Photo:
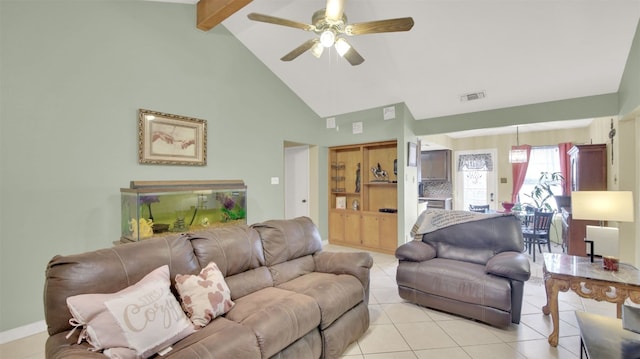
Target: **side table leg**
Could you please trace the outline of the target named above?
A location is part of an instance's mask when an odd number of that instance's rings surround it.
[[[560,317],[558,314],[558,292],[562,291],[565,292],[569,289],[569,282],[565,280],[552,278],[549,274],[545,278],[544,287],[547,293],[547,304],[542,308],[542,312],[546,315],[551,314],[551,321],[553,324],[553,330],[549,336],[549,345],[556,348],[558,345],[558,337],[560,333]]]
[[[546,278],[545,283],[545,287],[547,294],[547,304],[542,308],[545,315],[551,314],[551,317],[553,326],[553,330],[549,336],[548,339],[549,344],[554,347],[557,347],[558,343],[559,331],[559,324],[558,301],[558,294],[561,284],[556,280],[552,278]]]
[[[551,288],[552,284],[552,280],[548,274],[545,270],[543,274],[543,278],[544,282],[546,297],[547,302],[546,303],[542,308],[543,314],[545,315],[549,315],[549,309],[551,298],[550,294],[551,294],[552,289]],[[543,271],[545,268],[543,266]]]

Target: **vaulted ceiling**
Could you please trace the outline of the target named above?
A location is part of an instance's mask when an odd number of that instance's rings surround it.
[[[206,0],[226,3],[249,2],[221,23],[322,118],[397,103],[404,102],[417,120],[421,119],[617,92],[640,16],[640,0],[346,0],[345,13],[350,23],[410,16],[416,23],[411,31],[349,37],[349,42],[366,60],[361,65],[352,66],[333,51],[325,51],[319,59],[306,52],[291,62],[280,61],[281,57],[315,35],[311,32],[248,20],[247,14],[255,12],[310,24],[313,12],[325,7],[325,0]],[[483,100],[460,101],[462,95],[482,91],[487,95]]]

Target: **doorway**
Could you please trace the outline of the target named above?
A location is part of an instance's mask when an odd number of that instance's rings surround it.
[[[468,210],[470,205],[484,205],[489,204],[491,210],[497,210],[497,200],[496,196],[497,192],[497,174],[495,162],[497,151],[496,149],[487,149],[485,150],[461,151],[455,151],[455,171],[456,185],[455,208],[462,210]]]
[[[309,145],[298,145],[284,148],[284,184],[285,206],[285,218],[288,219],[304,216],[310,217],[309,200],[310,195],[309,190],[310,156]]]

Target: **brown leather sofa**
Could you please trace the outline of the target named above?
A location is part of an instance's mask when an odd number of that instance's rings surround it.
[[[489,218],[452,225],[422,235],[421,241],[413,241],[400,246],[396,251],[396,256],[399,260],[397,279],[400,297],[416,304],[474,319],[496,326],[501,327],[520,322],[524,284],[530,277],[530,265],[527,257],[521,253],[523,249],[523,239],[519,220],[514,216],[486,216]]]
[[[301,217],[290,220],[274,220],[250,226],[243,225],[218,228],[187,235],[151,239],[75,255],[56,256],[48,263],[44,293],[45,316],[49,335],[46,345],[46,358],[105,358],[104,354],[88,351],[88,343],[76,344],[79,329],[69,338],[65,338],[72,329],[69,320],[71,316],[65,301],[68,296],[87,293],[113,293],[128,287],[159,266],[168,264],[173,288],[175,274],[198,274],[209,262],[214,261],[223,273],[235,305],[229,312],[173,345],[173,350],[162,358],[337,358],[354,341],[366,331],[369,325],[368,298],[370,269],[373,262],[369,253],[334,253],[321,251],[322,242],[317,228],[309,218]]]

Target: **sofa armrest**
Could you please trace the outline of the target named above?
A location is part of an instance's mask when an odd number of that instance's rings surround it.
[[[322,251],[316,253],[313,255],[316,271],[319,272],[337,274],[349,274],[354,276],[359,279],[365,289],[368,291],[369,284],[370,270],[373,264],[373,258],[369,253],[361,252],[328,252]]]
[[[91,351],[91,346],[86,341],[76,345],[80,330],[76,330],[70,338],[66,338],[66,335],[71,331],[65,331],[49,336],[46,341],[45,346],[45,357],[52,359],[107,359],[107,356],[100,352]]]
[[[531,276],[529,259],[524,254],[517,252],[502,252],[489,259],[486,265],[486,273],[492,274],[520,281],[527,281]]]
[[[436,251],[434,247],[430,245],[423,242],[417,241],[412,241],[402,245],[396,249],[395,255],[398,260],[402,261],[406,261],[419,262],[428,260],[432,259],[436,257]]]

